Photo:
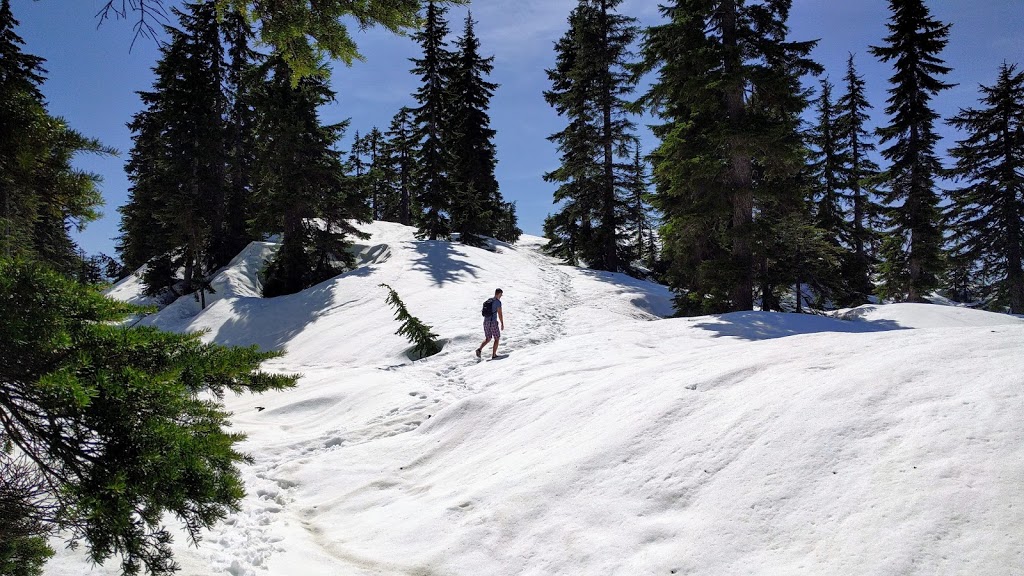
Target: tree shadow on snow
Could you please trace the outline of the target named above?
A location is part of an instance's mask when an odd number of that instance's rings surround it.
[[[865,333],[907,329],[895,322],[887,320],[867,321],[854,321],[804,314],[750,311],[731,313],[710,317],[693,325],[693,327],[713,332],[715,337],[733,337],[751,341],[765,340],[805,334],[832,332],[839,333]]]
[[[446,283],[456,281],[465,276],[477,277],[476,271],[480,268],[462,259],[455,259],[456,254],[464,259],[465,255],[455,250],[451,242],[437,240],[439,241],[420,241],[414,243],[413,248],[419,255],[414,261],[413,268],[425,272],[430,275],[436,285],[442,286]]]
[[[632,294],[631,303],[641,309],[653,315],[665,318],[672,316],[674,312],[672,301],[673,297],[672,292],[665,286],[649,281],[638,279],[625,274],[579,268],[578,272],[585,276],[591,277],[605,284],[615,286],[622,293]]]
[[[246,346],[255,344],[265,351],[283,351],[291,339],[319,318],[340,307],[355,301],[335,303],[334,292],[335,282],[331,279],[299,293],[271,298],[242,298],[223,303],[230,306],[230,318],[219,327],[213,330],[214,342],[225,345]]]

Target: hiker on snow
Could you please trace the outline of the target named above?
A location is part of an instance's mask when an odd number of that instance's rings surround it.
[[[504,323],[501,305],[502,290],[500,288],[495,290],[494,297],[484,302],[482,311],[484,318],[483,323],[485,339],[482,343],[475,351],[476,356],[480,358],[482,349],[493,338],[494,341],[491,359],[497,358],[497,353],[500,337],[500,330],[504,330]],[[499,329],[499,319],[501,324]]]

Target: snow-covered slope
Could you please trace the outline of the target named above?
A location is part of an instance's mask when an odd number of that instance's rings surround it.
[[[561,266],[538,252],[538,237],[486,251],[442,242],[418,242],[405,227],[377,223],[363,251],[366,266],[296,295],[266,300],[227,291],[201,314],[168,308],[151,321],[175,330],[206,330],[210,340],[288,350],[271,368],[305,374],[297,390],[228,400],[255,464],[244,470],[250,493],[241,511],[207,536],[199,549],[177,546],[185,574],[277,575],[940,574],[1024,574],[1024,321],[1009,316],[920,304],[861,307],[836,318],[760,313],[669,320],[670,294],[662,287],[624,277]],[[394,286],[411,311],[447,341],[442,353],[418,362],[410,361],[379,283]],[[497,287],[504,288],[505,359],[480,362],[471,354],[482,338],[478,306]],[[62,551],[47,573],[115,573],[114,569],[86,569],[79,555]],[[233,265],[225,274],[252,275]]]

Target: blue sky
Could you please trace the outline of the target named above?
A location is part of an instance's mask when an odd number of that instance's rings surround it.
[[[132,21],[107,21],[97,29],[96,15],[105,0],[12,0],[12,10],[21,23],[18,32],[26,42],[23,50],[47,59],[48,80],[43,87],[51,113],[67,118],[73,128],[123,152],[119,158],[80,157],[76,165],[104,176],[105,217],[89,226],[77,239],[87,252],[113,254],[119,219],[116,208],[126,202],[128,182],[122,169],[132,141],[125,125],[141,106],[135,91],[150,89],[158,51],[153,41],[139,38],[132,49]],[[554,63],[553,43],[562,35],[575,0],[480,0],[471,6],[484,53],[496,56],[492,80],[500,84],[491,104],[492,127],[497,131],[498,177],[503,196],[518,203],[521,228],[539,236],[544,217],[552,211],[552,187],[541,176],[558,165],[557,151],[545,138],[564,124],[544,101],[541,93],[549,86],[544,70]],[[977,102],[979,84],[993,84],[998,66],[1004,61],[1024,65],[1024,0],[932,0],[928,3],[935,17],[953,24],[950,41],[942,56],[954,70],[945,80],[960,83],[934,100],[935,109],[946,118]],[[790,23],[793,40],[821,39],[814,55],[835,84],[841,85],[848,53],[855,53],[859,70],[866,78],[875,124],[885,123],[884,100],[891,69],[870,57],[868,46],[881,43],[889,15],[887,0],[794,0]],[[418,55],[420,49],[412,40],[372,29],[356,35],[366,60],[349,67],[336,65],[332,82],[339,100],[321,111],[327,123],[351,118],[351,132],[386,127],[399,107],[412,104],[411,95],[419,80],[409,73],[409,58]],[[642,26],[660,23],[656,0],[624,0],[619,11],[639,18]],[[453,36],[461,31],[466,8],[458,7],[448,14]],[[955,133],[943,126],[942,150],[953,144]],[[644,147],[649,150],[656,142],[643,130]]]

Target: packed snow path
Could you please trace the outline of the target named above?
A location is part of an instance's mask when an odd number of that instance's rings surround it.
[[[295,391],[228,399],[255,465],[242,469],[249,489],[241,510],[206,536],[199,549],[177,543],[184,574],[281,575],[933,574],[1024,574],[1024,423],[1024,366],[1020,355],[1024,321],[1004,315],[928,305],[874,306],[840,313],[850,321],[810,316],[756,313],[668,320],[669,294],[662,286],[561,265],[538,252],[539,238],[485,250],[440,242],[416,242],[408,228],[377,223],[361,252],[363,267],[297,295],[263,301],[252,273],[268,246],[252,245],[221,276],[216,300],[203,312],[185,298],[149,320],[172,330],[204,329],[218,342],[288,350],[267,368],[304,374]],[[412,363],[379,283],[394,286],[412,313],[431,325],[447,344],[437,356]],[[504,288],[506,360],[478,361],[471,352],[482,340],[479,304],[498,287]],[[47,574],[87,573],[79,555],[62,552]],[[118,286],[119,297],[132,298],[131,282]],[[91,573],[115,574],[112,566]]]

